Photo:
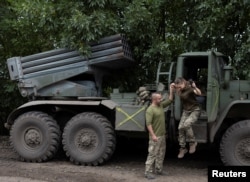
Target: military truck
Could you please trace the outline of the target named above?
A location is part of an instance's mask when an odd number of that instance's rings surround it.
[[[114,89],[109,98],[102,97],[102,86],[103,76],[111,74],[113,70],[121,70],[134,63],[130,49],[125,39],[120,34],[101,39],[98,43],[90,45],[92,53],[90,57],[83,57],[79,52],[66,49],[59,49],[23,57],[12,57],[7,60],[10,78],[17,81],[20,92],[23,97],[28,97],[29,101],[13,111],[9,116],[5,126],[10,129],[10,138],[11,144],[22,161],[33,162],[42,162],[53,158],[61,144],[68,158],[75,164],[88,165],[101,165],[112,156],[116,146],[116,136],[123,135],[133,136],[135,133],[148,136],[145,124],[145,111],[148,105],[150,94],[155,91],[160,91],[166,95],[169,84],[177,77],[181,77],[194,80],[202,92],[202,96],[197,98],[201,105],[202,111],[198,121],[192,126],[198,143],[221,143],[219,148],[222,160],[225,165],[250,165],[250,102],[249,98],[250,90],[250,80],[233,80],[231,75],[232,69],[229,65],[228,57],[218,52],[190,52],[179,55],[178,60],[171,63],[160,62],[156,73],[156,82],[152,84],[146,84],[137,93],[120,93],[118,89]],[[181,117],[182,107],[179,98],[175,97],[174,103],[166,111],[166,120],[169,142],[176,143],[178,135],[178,123]]]

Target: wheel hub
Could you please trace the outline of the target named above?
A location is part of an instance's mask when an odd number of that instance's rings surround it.
[[[79,149],[84,152],[92,152],[97,147],[98,143],[98,139],[97,135],[95,131],[91,129],[83,129],[81,130],[77,133],[75,142],[76,146],[78,146]]]
[[[241,140],[236,147],[237,151],[236,149],[236,154],[239,160],[243,162],[241,163],[245,163],[249,164],[250,160],[250,138],[244,138],[246,139]]]
[[[42,139],[40,135],[39,131],[38,131],[35,129],[28,129],[30,130],[26,130],[28,131],[26,132],[24,137],[25,141],[26,144],[31,147],[35,147],[41,144]]]
[[[89,135],[85,135],[81,137],[81,144],[84,146],[89,146],[91,144],[92,140],[90,136]]]
[[[246,155],[246,156],[250,158],[250,142],[249,144],[246,148],[244,152]]]

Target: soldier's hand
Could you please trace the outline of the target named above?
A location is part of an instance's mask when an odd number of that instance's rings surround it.
[[[194,81],[193,81],[191,86],[194,88],[196,88],[196,85]]]
[[[171,91],[175,89],[175,83],[171,83],[170,85],[170,89]]]
[[[152,138],[153,141],[156,142],[158,141],[158,137],[155,135],[153,135]]]

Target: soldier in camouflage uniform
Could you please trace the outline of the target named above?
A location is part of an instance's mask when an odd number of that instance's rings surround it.
[[[181,118],[178,129],[179,131],[179,136],[178,141],[179,139],[180,150],[178,156],[178,158],[183,158],[184,156],[187,152],[186,145],[186,141],[189,141],[189,153],[191,154],[195,152],[197,144],[197,142],[195,142],[195,137],[192,128],[192,124],[197,121],[200,114],[200,107],[198,102],[196,99],[196,95],[201,95],[201,92],[199,88],[197,88],[195,83],[193,82],[190,83],[183,78],[177,78],[175,81],[175,88],[177,92],[177,93],[180,97],[182,103],[183,109],[182,115]]]
[[[161,102],[162,98],[161,94],[157,93],[153,93],[152,96],[152,102],[150,106],[148,108],[146,112],[146,122],[147,128],[149,132],[149,139],[148,154],[146,162],[145,173],[145,177],[149,179],[154,179],[155,177],[153,174],[154,170],[158,175],[164,175],[163,168],[163,163],[165,155],[166,147],[166,136],[165,117],[164,108],[171,104],[173,100],[173,92],[174,86],[170,84],[170,89],[169,100],[164,100],[166,101]]]

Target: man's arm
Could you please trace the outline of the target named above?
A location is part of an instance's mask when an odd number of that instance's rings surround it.
[[[170,84],[169,88],[170,92],[169,96],[169,100],[173,101],[174,97],[174,94],[173,93],[175,88],[175,84],[173,83],[171,84]]]
[[[163,107],[166,107],[172,103],[174,98],[174,93],[173,95],[174,89],[174,83],[172,83],[171,85],[170,83],[169,91],[169,95],[168,100],[163,101],[162,103]]]
[[[153,141],[158,141],[157,137],[154,132],[152,125],[153,116],[152,109],[151,111],[149,107],[146,112],[146,122],[147,128],[151,137]]]
[[[151,137],[152,137],[152,140],[156,142],[158,141],[158,139],[154,132],[151,124],[146,126],[148,127],[147,128],[149,132]]]

